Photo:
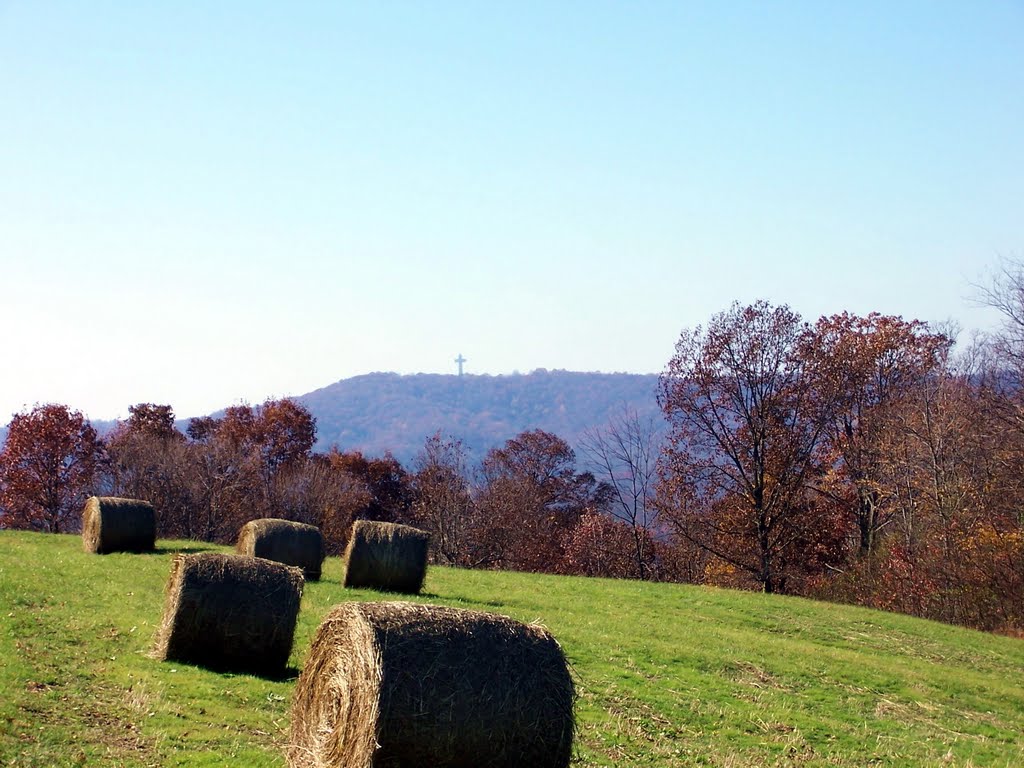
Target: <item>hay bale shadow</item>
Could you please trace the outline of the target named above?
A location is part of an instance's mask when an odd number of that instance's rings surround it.
[[[301,669],[294,666],[288,666],[280,670],[262,672],[258,674],[248,671],[239,671],[228,669],[217,669],[198,663],[173,659],[167,659],[168,662],[173,662],[177,668],[191,668],[195,670],[218,675],[226,680],[244,677],[255,677],[270,682],[285,683],[296,680],[301,674]]]
[[[192,554],[215,551],[217,548],[212,545],[207,546],[197,545],[198,546],[180,547],[157,546],[152,552],[141,553],[148,555],[186,554]]]
[[[482,600],[456,595],[448,595],[445,599],[469,605],[481,606],[487,608],[507,608],[509,604],[496,600]]]

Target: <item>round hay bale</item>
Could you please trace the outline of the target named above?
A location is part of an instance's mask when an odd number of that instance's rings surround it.
[[[104,554],[114,552],[150,552],[155,550],[156,530],[155,510],[149,502],[133,499],[92,496],[87,501],[82,512],[82,533],[84,550],[89,553]]]
[[[412,594],[420,592],[426,573],[430,533],[408,526],[376,521],[358,520],[354,523],[345,555],[346,567],[344,586],[355,588],[367,588]]]
[[[344,603],[333,608],[318,628],[293,698],[288,764],[293,768],[409,768],[428,765],[432,768],[564,768],[569,765],[574,731],[574,688],[564,655],[558,643],[545,629],[493,614],[401,602]]]
[[[319,580],[325,553],[323,537],[317,526],[279,519],[267,518],[248,522],[241,528],[236,545],[236,552],[247,557],[258,557],[302,568],[306,581]]]
[[[159,660],[175,660],[204,666],[210,669],[272,675],[284,671],[291,649],[304,581],[300,569],[267,560],[214,553],[201,553],[175,556],[167,586],[165,607],[153,654]]]

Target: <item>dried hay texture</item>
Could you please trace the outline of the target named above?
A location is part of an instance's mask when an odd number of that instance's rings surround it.
[[[569,765],[572,750],[574,689],[564,654],[555,639],[544,628],[492,614],[402,602],[343,603],[331,610],[318,629],[294,693],[288,763],[291,768],[564,768]]]
[[[82,533],[84,550],[89,553],[104,554],[114,552],[150,552],[155,550],[156,531],[155,510],[149,502],[133,499],[92,496],[87,501],[82,512]]]
[[[278,519],[267,518],[248,522],[241,528],[236,545],[236,552],[247,557],[258,557],[301,568],[307,581],[320,580],[325,551],[322,533],[316,526]]]
[[[344,586],[355,588],[368,588],[412,594],[419,593],[426,573],[430,534],[409,526],[358,519],[353,525],[351,536],[345,553],[346,567]]]
[[[284,671],[291,650],[304,581],[300,569],[267,560],[214,553],[175,556],[167,586],[165,607],[153,655],[160,660],[175,660],[204,666],[211,669],[273,675]]]

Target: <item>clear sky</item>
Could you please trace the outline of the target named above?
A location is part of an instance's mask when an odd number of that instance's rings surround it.
[[[240,402],[301,394],[345,377],[375,371],[455,373],[455,355],[467,356],[466,372],[498,374],[537,368],[653,372],[662,370],[682,329],[702,323],[735,300],[786,302],[808,319],[849,309],[987,328],[994,315],[970,304],[971,286],[1002,258],[1024,258],[1024,4],[1021,0],[861,2],[328,2],[0,2],[0,423],[35,402],[63,402],[97,419],[122,417],[134,402],[169,403],[184,417]]]

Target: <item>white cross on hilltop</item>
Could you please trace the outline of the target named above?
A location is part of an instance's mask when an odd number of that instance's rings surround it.
[[[460,377],[463,376],[463,364],[468,361],[463,356],[461,352],[460,352],[458,357],[454,360],[458,365],[458,374]]]

